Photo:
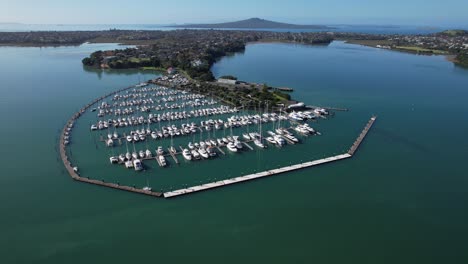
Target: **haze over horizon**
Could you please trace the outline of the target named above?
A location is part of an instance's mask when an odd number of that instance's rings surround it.
[[[104,0],[97,2],[89,0],[83,0],[79,2],[67,2],[56,0],[33,1],[29,0],[20,0],[13,2],[4,0],[0,0],[0,23],[49,24],[159,24],[163,25],[174,24],[209,23],[217,23],[237,21],[255,17],[279,22],[297,24],[357,24],[390,25],[452,26],[468,26],[468,18],[465,14],[468,9],[468,2],[460,0],[448,0],[443,2],[432,0],[425,1],[419,0],[410,1],[396,0],[390,2],[384,1],[356,0],[351,3],[339,0],[319,0],[312,2],[304,0],[294,0],[286,2],[277,0],[270,1],[260,0],[253,2],[242,0],[227,3],[213,0],[201,0],[196,3],[188,0],[159,1],[139,0],[134,1],[114,0]]]

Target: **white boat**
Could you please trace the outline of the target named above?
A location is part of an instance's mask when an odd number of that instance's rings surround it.
[[[124,162],[126,158],[125,155],[121,154],[120,153],[119,157],[118,157],[120,162]]]
[[[283,137],[285,137],[285,138],[290,140],[296,143],[300,142],[299,141],[297,138],[292,135],[288,134],[284,134]]]
[[[113,135],[110,133],[107,135],[108,139],[112,139]]]
[[[143,166],[141,161],[139,159],[135,159],[133,162],[133,164],[135,171],[139,171],[143,170]]]
[[[152,157],[152,152],[148,149],[147,148],[145,155],[146,153],[146,157]]]
[[[108,147],[112,147],[114,144],[113,140],[112,139],[108,139],[106,142],[106,144]]]
[[[92,124],[94,125],[91,126],[91,130],[94,131],[98,129],[97,125]]]
[[[217,139],[217,142],[219,146],[224,146],[225,144],[223,140],[221,139]]]
[[[210,140],[211,144],[211,146],[214,146],[212,147],[217,146],[217,144],[215,140]]]
[[[223,137],[222,140],[225,144],[228,144],[230,141],[225,137]]]
[[[176,154],[177,152],[176,148],[173,146],[172,145],[169,149],[169,150],[171,153]]]
[[[266,139],[265,137],[266,141],[272,144],[277,144],[276,140],[272,137],[266,137]]]
[[[192,156],[189,150],[188,149],[184,149],[182,153],[182,154],[185,159],[189,161],[192,160]]]
[[[133,137],[133,139],[136,143],[137,142],[139,141],[139,137],[136,133]]]
[[[192,150],[195,148],[194,144],[191,142],[189,142],[188,145],[189,149]]]
[[[209,156],[208,152],[204,149],[199,149],[198,151],[200,155],[204,158],[208,159],[209,157]]]
[[[253,141],[255,145],[261,148],[265,148],[265,145],[258,139],[254,139],[254,141]]]
[[[157,155],[164,155],[164,151],[162,147],[160,146],[159,146],[156,151]]]
[[[115,139],[119,139],[117,138],[119,137],[117,132],[114,132],[113,134],[113,138]]]
[[[228,150],[230,150],[232,152],[237,152],[238,150],[233,142],[229,142],[227,145]]]
[[[138,159],[138,154],[135,152],[133,152],[132,155],[133,159]]]
[[[249,140],[251,140],[251,138],[249,134],[245,133],[242,134],[242,135],[244,139]]]
[[[110,163],[113,164],[120,162],[118,161],[120,160],[116,157],[110,157]]]
[[[128,142],[132,142],[133,138],[131,136],[127,136],[126,139]]]
[[[165,157],[163,155],[159,155],[161,156],[158,156],[158,159],[161,166],[164,167],[167,165]]]
[[[145,158],[146,155],[144,151],[142,150],[139,151],[139,156],[141,159]]]
[[[129,160],[130,161],[125,162],[126,169],[127,168],[133,168],[134,167],[133,162]]]
[[[235,139],[234,144],[237,149],[242,149],[243,147],[242,143],[240,141],[236,140]]]
[[[191,151],[191,153],[193,157],[195,160],[199,160],[200,159],[200,155],[198,151],[194,149],[194,150]]]
[[[131,160],[132,159],[132,155],[129,153],[131,152],[127,152],[125,156],[125,157],[127,160]]]
[[[143,187],[144,192],[145,191],[149,191],[148,192],[152,191],[152,188],[147,186],[145,187]]]
[[[286,142],[281,136],[277,135],[273,137],[275,141],[276,141],[279,146],[282,146],[286,144]]]
[[[157,139],[158,137],[157,133],[154,131],[152,133],[151,131],[151,136],[153,139]]]

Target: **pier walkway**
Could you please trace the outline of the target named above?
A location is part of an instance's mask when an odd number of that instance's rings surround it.
[[[361,133],[349,150],[347,154],[354,155],[360,145],[373,125],[377,118],[376,116],[373,116],[369,121],[362,132]]]
[[[169,198],[206,190],[229,185],[242,182],[261,178],[279,174],[293,171],[323,164],[352,157],[351,154],[344,154],[318,160],[307,162],[300,164],[275,169],[257,173],[238,177],[230,179],[209,183],[178,190],[163,193],[164,198]]]

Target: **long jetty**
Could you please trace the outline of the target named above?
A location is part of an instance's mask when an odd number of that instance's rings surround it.
[[[355,154],[355,153],[366,136],[373,125],[377,118],[376,116],[373,116],[369,121],[362,132],[361,133],[349,150],[348,152],[351,156]]]
[[[107,98],[116,94],[136,87],[130,86],[122,89],[117,90],[96,99],[82,108],[69,119],[65,125],[60,136],[59,149],[60,155],[66,169],[72,179],[76,181],[95,185],[135,193],[156,197],[170,198],[211,189],[266,177],[293,171],[350,158],[354,155],[376,120],[376,116],[372,117],[347,153],[335,156],[280,168],[234,178],[200,185],[178,190],[163,193],[150,190],[106,182],[102,180],[97,180],[79,176],[78,169],[74,168],[66,152],[67,142],[66,138],[69,136],[77,119],[95,104]],[[347,109],[339,109],[345,111]]]

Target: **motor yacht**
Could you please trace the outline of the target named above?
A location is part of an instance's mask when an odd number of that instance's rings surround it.
[[[273,144],[277,145],[275,144],[277,144],[276,140],[272,137],[266,137],[265,140],[270,143]]]
[[[229,142],[227,145],[228,150],[230,150],[232,152],[237,152],[238,150],[236,146],[233,142]]]
[[[259,147],[260,148],[265,148],[265,145],[258,139],[254,139],[254,141],[253,141],[255,145]]]
[[[199,154],[204,158],[208,159],[209,158],[209,154],[208,153],[205,149],[202,148],[198,150]]]
[[[160,146],[159,146],[156,151],[157,155],[164,155],[164,151],[162,147]]]
[[[130,161],[126,161],[125,164],[126,168],[133,168],[134,167],[133,162],[129,160]]]
[[[148,148],[145,153],[147,155],[145,156],[149,158],[152,157],[152,153]]]
[[[159,162],[162,167],[165,167],[167,164],[165,157],[162,155],[158,156],[158,158]]]
[[[188,149],[184,149],[182,153],[183,157],[187,160],[190,161],[192,160],[192,156],[189,150]]]
[[[198,160],[200,159],[200,155],[198,151],[194,149],[194,150],[191,151],[191,153],[193,157],[193,159]]]
[[[135,171],[139,171],[143,170],[143,166],[142,162],[138,159],[135,159],[133,162],[133,164]]]

